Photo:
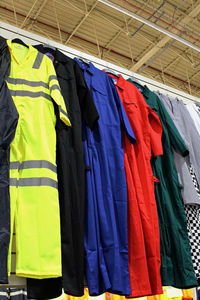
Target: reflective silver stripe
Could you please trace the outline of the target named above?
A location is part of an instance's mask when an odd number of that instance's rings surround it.
[[[67,118],[68,116],[68,114],[64,111],[60,105],[59,106],[59,111],[63,113]]]
[[[55,165],[48,161],[42,160],[29,160],[31,161],[26,161],[22,162],[21,166],[20,164],[20,169],[38,168],[46,168],[51,170],[56,173],[57,173],[57,167]]]
[[[43,92],[33,92],[21,90],[10,90],[11,96],[18,96],[25,97],[29,97],[33,98],[42,97],[50,101],[52,101],[52,100],[51,96]]]
[[[9,298],[8,292],[0,292],[0,296],[5,296],[8,300]]]
[[[50,92],[52,92],[52,90],[56,90],[56,89],[60,91],[60,89],[58,85],[55,84],[50,87]]]
[[[50,75],[49,78],[49,82],[52,80],[57,80],[57,76],[55,75]]]
[[[56,188],[58,187],[58,183],[54,180],[50,178],[46,177],[42,177],[38,178],[37,177],[35,178],[20,178],[19,181],[19,186],[50,186]]]
[[[10,169],[18,169],[20,165],[20,162],[16,161],[14,162],[10,162]]]
[[[25,295],[26,297],[27,293],[27,292],[22,290],[18,291],[12,291],[11,289],[10,295],[11,297],[21,295]]]
[[[14,178],[10,178],[10,186],[19,186],[23,187],[40,186],[50,186],[57,189],[58,187],[58,183],[54,180],[50,178],[46,177],[33,177],[29,178],[19,178],[21,179]]]
[[[32,68],[37,69],[39,69],[42,62],[42,60],[44,56],[42,53],[38,52],[37,56],[36,57],[35,61]]]
[[[50,87],[48,85],[48,84],[42,81],[30,81],[23,79],[8,78],[7,81],[8,83],[18,85],[16,84],[21,84],[33,87],[38,87],[42,86],[46,88]]]
[[[10,178],[10,186],[17,186],[18,185],[18,181],[17,178]]]
[[[44,160],[28,160],[30,161],[25,161],[20,164],[21,163],[17,161],[13,162],[10,162],[10,169],[17,169],[21,170],[22,169],[39,168],[46,168],[51,170],[56,173],[57,173],[57,167],[55,165],[48,161]]]

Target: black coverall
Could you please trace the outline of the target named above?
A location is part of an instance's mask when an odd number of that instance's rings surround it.
[[[51,54],[54,58],[54,65],[71,123],[72,127],[67,127],[57,118],[56,132],[57,136],[57,149],[56,149],[58,180],[59,199],[60,205],[61,229],[62,261],[62,283],[61,278],[37,280],[38,279],[27,279],[27,288],[28,298],[37,298],[37,299],[58,297],[62,292],[62,287],[66,293],[75,296],[82,296],[84,293],[84,218],[85,196],[85,168],[82,135],[82,122],[85,122],[92,130],[99,116],[88,88],[86,84],[81,70],[76,62],[72,59],[66,56],[60,51],[38,45],[34,47],[41,52]]]

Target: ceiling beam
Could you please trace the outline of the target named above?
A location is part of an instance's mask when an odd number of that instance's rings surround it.
[[[197,72],[192,75],[190,76],[192,77],[189,77],[190,82],[193,78],[194,80],[194,77],[197,77],[195,76],[200,75],[200,70],[197,71]]]
[[[47,2],[47,0],[44,0],[39,8],[36,13],[34,17],[33,18],[33,19],[29,25],[28,25],[27,29],[30,30],[34,23],[36,22],[39,15],[46,4]]]
[[[63,6],[68,9],[69,9],[69,5],[70,7],[70,8],[76,11],[77,11],[82,14],[86,14],[84,13],[88,11],[84,10],[83,10],[76,6],[72,3],[71,4],[71,0],[67,1],[69,0],[56,0],[56,2],[59,6],[60,4],[60,8],[62,9],[61,7],[62,5]]]
[[[100,2],[116,10],[125,15],[129,16],[150,27],[177,41],[181,42],[180,43],[190,47],[191,48],[198,52],[200,52],[200,48],[187,40],[186,40],[178,35],[162,27],[161,27],[154,23],[156,22],[151,22],[148,20],[124,8],[108,0],[97,0]],[[175,29],[182,34],[184,33],[187,37],[188,36],[194,40],[198,41],[200,41],[184,30],[184,32],[178,28]],[[167,24],[171,27],[175,28],[174,25],[170,24]]]
[[[65,45],[67,45],[68,44],[70,40],[77,31],[82,24],[88,17],[97,5],[98,3],[98,1],[95,1],[90,9],[84,16],[81,20],[76,26],[70,35],[66,40],[64,44]]]
[[[16,24],[17,27],[18,25],[17,17],[16,10],[14,3],[14,0],[12,0],[12,3],[14,15]]]
[[[165,36],[152,47],[138,62],[130,67],[130,70],[134,72],[136,72],[159,51],[171,40],[171,37],[167,36]],[[200,12],[200,2],[199,0],[194,8],[193,6],[193,8],[189,14],[182,19],[179,20],[179,22],[186,24],[188,24],[191,20],[191,18],[195,18]],[[172,29],[173,34],[178,32],[174,29]]]
[[[191,65],[193,69],[193,64],[187,55],[190,50],[190,48],[187,48],[186,50],[181,53],[177,53],[175,52],[177,55],[177,57],[171,61],[163,68],[163,72],[166,72],[169,68],[175,64],[181,59],[185,60],[186,62],[191,64]],[[154,79],[155,79],[159,76],[157,74],[155,77],[154,75]]]
[[[105,47],[109,49],[108,50],[102,54],[102,59],[104,58],[110,53],[111,49],[111,44],[118,38],[120,34],[126,30],[127,26],[128,25],[124,25],[124,26],[120,28],[117,32],[108,42],[109,43],[106,43]],[[128,21],[128,24],[129,26],[132,21],[132,19],[131,17]]]
[[[28,12],[25,18],[20,26],[20,28],[24,28],[23,27],[28,19],[30,18],[31,13],[33,10],[38,1],[39,0],[35,0],[32,6]]]
[[[120,35],[123,31],[126,35],[130,33],[127,31],[127,27],[132,24],[133,19],[131,17],[123,27],[119,28],[119,32],[118,30],[113,37],[106,43],[105,47],[109,49],[108,50],[102,54],[102,59],[104,59],[109,54],[111,50],[111,46]],[[150,43],[151,43],[153,42],[142,34],[140,32],[139,34]],[[138,28],[134,28],[135,32],[134,35],[139,32],[140,28],[140,26],[138,31]],[[135,12],[138,13],[138,11]],[[132,34],[131,37],[132,39]]]

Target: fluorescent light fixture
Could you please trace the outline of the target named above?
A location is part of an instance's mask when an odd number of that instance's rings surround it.
[[[150,27],[166,35],[175,40],[198,52],[200,52],[200,48],[193,44],[189,42],[177,35],[163,28],[162,28],[154,23],[150,22],[151,21],[144,19],[146,18],[141,17],[136,14],[125,9],[107,0],[97,0],[100,2],[122,13],[132,18],[137,20]]]

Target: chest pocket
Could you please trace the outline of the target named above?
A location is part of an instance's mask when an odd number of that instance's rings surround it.
[[[103,88],[104,84],[102,84],[102,87],[100,82],[96,83],[98,82],[92,82],[92,93],[94,93],[94,97],[96,101],[100,104],[107,104],[106,98],[106,94],[107,94],[105,90]]]
[[[145,97],[146,104],[147,103],[151,109],[159,115],[159,108],[156,102],[154,101],[153,100],[150,104],[148,100],[147,101]]]
[[[62,63],[58,61],[56,61],[55,60],[54,65],[56,72],[57,76],[59,76],[66,79],[73,79],[74,77],[74,75],[70,67],[67,63]]]
[[[103,82],[94,82],[96,83],[92,83],[92,91],[95,102],[95,104],[99,113],[100,117],[99,121],[103,123],[104,125],[114,127],[120,127],[120,122],[119,113],[114,97],[112,90],[109,85],[108,85],[107,89],[104,89],[105,83]]]
[[[138,106],[135,99],[131,98],[124,98],[123,100],[123,104],[126,112],[128,116],[128,117],[132,117],[132,116],[137,114],[137,117],[139,117]]]
[[[125,98],[123,102],[126,113],[128,117],[130,123],[136,136],[136,143],[142,148],[143,154],[145,158],[149,163],[150,161],[151,154],[150,137],[150,133],[149,129],[150,129],[148,118],[148,115],[147,115],[145,106],[140,105],[139,102],[137,104],[135,99],[131,98]]]
[[[59,83],[61,87],[61,89],[65,89],[66,85],[66,81],[72,80],[75,79],[74,75],[69,69],[66,64],[62,64],[56,61],[55,60],[55,64],[54,64],[56,72],[59,82]]]

